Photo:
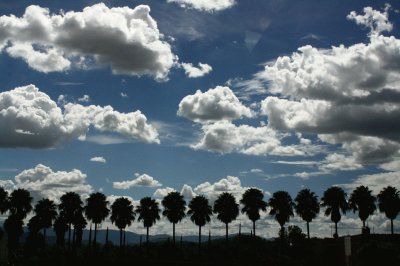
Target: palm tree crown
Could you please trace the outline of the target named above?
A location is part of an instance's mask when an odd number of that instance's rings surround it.
[[[347,195],[343,190],[342,188],[333,186],[333,187],[328,188],[324,193],[323,197],[321,199],[321,206],[326,207],[325,214],[327,216],[331,215],[331,221],[335,223],[335,237],[339,236],[338,235],[337,230],[337,224],[341,219],[341,211],[344,215],[348,209],[348,204],[346,200]]]
[[[392,235],[394,233],[393,226],[393,221],[397,216],[400,211],[400,192],[395,188],[391,186],[389,186],[382,189],[382,190],[378,195],[378,204],[380,212],[384,212],[387,218],[391,220],[391,231]]]
[[[0,214],[2,214],[6,212],[8,210],[9,206],[8,192],[6,191],[1,187],[0,188]]]
[[[241,211],[242,213],[246,213],[248,217],[253,223],[253,233],[255,236],[255,222],[260,219],[260,213],[259,215],[260,210],[265,211],[266,211],[267,204],[263,199],[264,196],[261,190],[255,188],[251,188],[246,190],[242,196],[240,203],[244,205]]]
[[[140,203],[136,210],[139,216],[137,221],[143,221],[144,228],[145,226],[146,228],[146,235],[147,243],[149,240],[149,228],[155,224],[157,219],[158,221],[160,218],[160,209],[157,202],[149,197],[145,197],[140,200]]]
[[[55,203],[51,200],[47,199],[41,199],[35,206],[34,211],[36,214],[36,216],[40,217],[41,223],[41,228],[46,228],[51,227],[57,215],[57,207]]]
[[[175,224],[181,221],[185,216],[186,203],[183,196],[178,192],[171,192],[163,198],[162,203],[164,210],[162,214],[167,217],[169,221],[173,224],[173,240],[175,244]]]
[[[70,247],[71,239],[71,226],[73,223],[76,217],[81,213],[82,213],[83,207],[82,208],[83,203],[80,197],[77,193],[73,192],[68,192],[64,194],[63,194],[60,199],[61,203],[59,205],[60,214],[64,217],[65,221],[68,225],[68,244]]]
[[[320,210],[318,199],[318,198],[313,191],[312,193],[309,189],[301,189],[303,190],[299,191],[295,199],[295,210],[298,215],[307,223],[307,235],[309,239],[310,237],[309,228],[309,224],[318,214]]]
[[[122,198],[117,198],[111,206],[111,216],[110,218],[113,224],[114,223],[120,230],[120,248],[122,245],[122,231],[126,226],[130,226],[132,222],[133,222],[135,218],[135,214],[133,206],[131,202],[128,198],[120,197]]]
[[[28,191],[24,189],[15,189],[11,194],[9,198],[9,209],[11,213],[11,214],[20,219],[24,219],[27,215],[29,213],[32,211],[32,207],[31,202],[32,202],[32,198],[30,195],[29,191]]]
[[[352,193],[349,200],[349,206],[353,211],[354,212],[358,211],[359,218],[361,219],[363,223],[363,227],[365,227],[365,222],[368,218],[369,216],[373,214],[376,209],[376,198],[372,195],[372,191],[367,187],[363,186],[358,186]]]
[[[282,229],[284,225],[284,224],[289,221],[290,217],[294,215],[293,210],[294,203],[293,202],[291,197],[288,192],[284,191],[276,191],[269,200],[268,204],[271,208],[270,213],[270,215],[275,215],[275,219],[277,220],[281,227]]]
[[[226,242],[228,239],[228,224],[234,220],[235,220],[239,213],[239,206],[236,202],[235,198],[232,194],[225,192],[221,194],[220,194],[214,204],[213,212],[218,214],[217,215],[217,219],[218,219],[224,223],[225,223],[226,229]]]
[[[191,221],[196,224],[199,228],[199,248],[201,244],[201,227],[203,226],[211,220],[210,216],[212,215],[212,209],[206,197],[202,195],[200,195],[195,197],[190,201],[188,206],[189,208],[188,212],[187,212],[190,217]]]

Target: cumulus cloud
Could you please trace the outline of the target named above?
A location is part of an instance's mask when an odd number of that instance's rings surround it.
[[[198,64],[198,67],[193,66],[193,64],[191,63],[181,63],[181,66],[184,70],[186,75],[190,78],[195,78],[202,77],[212,71],[212,67],[210,65],[201,63]]]
[[[400,127],[398,121],[400,114],[400,40],[393,36],[385,37],[380,32],[392,30],[392,25],[388,20],[388,5],[383,12],[368,8],[364,9],[364,15],[359,15],[353,11],[347,18],[372,29],[367,43],[358,43],[347,47],[342,45],[328,49],[319,49],[309,45],[301,47],[290,56],[282,56],[268,63],[263,71],[255,74],[253,83],[268,83],[268,91],[276,96],[267,96],[261,103],[261,114],[268,116],[268,126],[285,132],[301,132],[318,134],[319,139],[332,144],[340,144],[360,163],[382,163],[390,161],[393,157],[398,155],[400,147]]]
[[[58,14],[51,14],[49,9],[34,5],[28,6],[21,18],[13,15],[0,17],[0,47],[11,56],[24,59],[31,68],[45,73],[57,71],[64,71],[69,69],[73,66],[85,69],[92,64],[109,66],[114,73],[140,76],[149,75],[159,79],[165,79],[177,60],[176,56],[172,53],[170,45],[164,40],[162,35],[159,31],[156,21],[150,16],[150,7],[142,4],[134,8],[124,7],[109,8],[103,3],[86,7],[80,12],[71,11],[67,12],[62,11]]]
[[[267,155],[290,156],[298,156],[313,155],[321,152],[322,150],[321,146],[306,144],[308,145],[298,144],[286,145],[282,144],[281,139],[288,135],[279,133],[271,128],[266,126],[256,127],[245,125],[241,125],[237,126],[231,122],[225,121],[222,121],[211,124],[202,125],[202,129],[204,133],[198,143],[192,145],[191,147],[195,149],[202,149],[222,153],[227,153],[236,152],[251,155]]]
[[[82,97],[78,98],[78,101],[81,102],[87,103],[88,102],[91,100],[89,95],[85,95],[87,94],[83,95]]]
[[[153,195],[153,197],[160,199],[164,198],[166,196],[171,192],[174,192],[175,190],[175,189],[168,187],[164,187],[166,188],[160,188],[155,191]]]
[[[400,173],[399,171],[395,172],[388,172],[373,174],[363,175],[355,179],[352,183],[346,184],[341,184],[341,186],[343,186],[351,191],[357,187],[362,185],[367,186],[372,190],[374,194],[378,194],[383,188],[389,186],[389,185],[398,188],[400,187],[400,181],[399,177]]]
[[[163,185],[158,181],[153,178],[153,177],[146,174],[142,174],[142,175],[137,176],[137,178],[130,180],[118,182],[113,182],[113,187],[117,189],[124,189],[124,190],[128,189],[132,187],[159,187]]]
[[[93,190],[92,186],[87,183],[87,175],[76,169],[69,171],[53,171],[51,168],[41,164],[38,164],[33,168],[25,170],[15,176],[15,180],[6,180],[2,182],[8,184],[8,188],[18,188],[22,188],[28,190],[36,200],[43,198],[48,198],[55,201],[59,201],[59,199],[65,192],[75,192],[81,195],[83,198],[89,195]]]
[[[199,10],[208,12],[219,11],[233,7],[236,3],[236,1],[234,0],[167,0],[168,3],[176,3],[185,8],[191,8]]]
[[[129,138],[136,139],[149,143],[159,143],[158,134],[156,129],[147,123],[147,118],[139,111],[128,113],[121,113],[115,110],[110,106],[102,107],[93,105],[87,106],[69,103],[65,104],[63,110],[46,94],[33,85],[29,85],[0,93],[0,147],[18,147],[41,148],[52,147],[63,141],[77,138],[84,139],[91,126],[100,131],[106,131],[115,132]]]
[[[238,119],[242,117],[251,117],[254,115],[252,110],[242,104],[229,87],[218,86],[213,89],[210,89],[204,93],[199,90],[197,90],[195,94],[186,96],[181,100],[177,114],[180,116],[187,118],[196,122],[203,123],[222,120],[231,120]]]
[[[97,162],[106,164],[105,163],[107,162],[105,158],[103,157],[94,157],[89,160],[92,162]]]

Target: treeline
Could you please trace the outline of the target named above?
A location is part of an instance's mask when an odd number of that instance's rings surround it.
[[[92,227],[90,226],[89,246],[97,243],[97,226],[109,216],[111,221],[120,230],[120,247],[124,242],[124,230],[136,220],[142,222],[147,231],[147,243],[149,238],[149,229],[164,215],[172,225],[172,239],[175,244],[175,225],[187,216],[199,228],[199,245],[201,245],[201,230],[203,226],[211,221],[211,217],[214,213],[220,221],[225,224],[227,242],[229,224],[236,219],[240,211],[247,216],[253,225],[252,235],[256,236],[256,221],[260,219],[260,212],[269,210],[269,214],[273,216],[281,227],[281,235],[285,231],[284,226],[295,213],[306,222],[308,239],[310,235],[309,224],[317,217],[321,206],[325,208],[325,215],[330,217],[335,226],[335,232],[334,237],[338,238],[337,225],[345,213],[350,210],[357,212],[362,224],[362,232],[368,235],[369,229],[365,224],[367,219],[378,209],[391,221],[391,231],[393,235],[393,221],[400,211],[400,192],[395,188],[391,186],[386,187],[375,197],[367,186],[359,186],[352,192],[349,198],[342,188],[334,186],[329,188],[323,193],[323,197],[319,200],[316,194],[308,189],[302,189],[293,200],[287,191],[277,191],[265,202],[262,190],[254,188],[247,189],[238,203],[232,194],[225,192],[220,194],[212,206],[207,198],[202,195],[197,196],[190,200],[187,207],[183,195],[178,192],[171,192],[161,200],[162,210],[156,200],[149,197],[142,198],[138,206],[134,207],[131,201],[125,197],[117,198],[110,206],[106,196],[99,192],[93,193],[83,202],[80,196],[74,192],[68,192],[61,196],[59,205],[48,199],[41,199],[32,207],[32,197],[26,189],[17,189],[9,193],[0,187],[0,214],[8,213],[8,217],[5,221],[3,226],[7,236],[7,242],[9,250],[16,250],[19,245],[19,240],[23,232],[24,220],[33,210],[34,214],[27,224],[30,240],[40,238],[46,243],[46,230],[52,227],[56,234],[56,243],[62,247],[65,243],[65,235],[67,231],[67,246],[80,246],[82,242],[83,231],[87,226],[89,221],[94,224],[93,237],[92,241]],[[108,227],[105,241],[108,242]]]

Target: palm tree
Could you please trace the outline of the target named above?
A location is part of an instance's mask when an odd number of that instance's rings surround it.
[[[82,212],[83,207],[82,206],[83,203],[78,194],[74,192],[68,192],[63,195],[62,195],[60,199],[61,203],[59,205],[59,209],[61,214],[64,218],[66,222],[68,225],[68,245],[70,248],[71,238],[71,226],[74,221],[75,216],[76,217],[77,213]]]
[[[80,246],[82,242],[83,233],[83,229],[86,227],[87,223],[82,211],[76,213],[72,224],[74,225],[74,234],[75,244],[78,246]]]
[[[64,245],[64,240],[65,242],[64,236],[65,238],[65,233],[68,229],[68,224],[63,214],[61,212],[55,220],[53,226],[54,230],[56,233],[56,243],[59,245]]]
[[[24,189],[15,189],[11,194],[9,198],[9,209],[11,214],[18,218],[22,220],[32,211],[32,207],[31,202],[32,202],[32,198],[30,195],[29,191],[28,191]]]
[[[55,203],[51,200],[47,199],[41,199],[35,206],[34,211],[39,218],[41,227],[39,228],[43,228],[43,233],[44,241],[46,241],[46,228],[51,227],[57,215],[57,207]]]
[[[294,215],[293,210],[293,208],[294,204],[291,197],[288,192],[284,191],[276,191],[269,200],[268,204],[271,208],[270,213],[270,215],[275,215],[275,219],[277,220],[281,227],[281,232],[283,232],[284,228],[284,224],[289,221],[290,217]]]
[[[309,239],[310,237],[309,224],[318,214],[320,210],[317,194],[316,196],[314,192],[312,192],[308,189],[303,189],[298,192],[298,193],[295,199],[295,210],[298,215],[305,221],[306,221],[307,227],[307,235]]]
[[[384,212],[387,218],[389,218],[391,222],[391,233],[393,236],[394,232],[393,225],[393,221],[397,216],[400,211],[400,192],[395,188],[391,186],[390,186],[383,188],[383,189],[378,195],[378,204],[380,212]]]
[[[260,210],[265,211],[266,211],[267,203],[262,200],[264,196],[261,190],[255,188],[251,188],[246,190],[242,196],[240,203],[244,205],[244,206],[241,211],[242,213],[246,213],[248,217],[253,223],[253,234],[255,237],[255,222],[260,219],[260,213],[259,215]]]
[[[6,191],[1,187],[0,188],[0,214],[4,214],[8,209],[9,207],[9,203],[8,192]]]
[[[175,224],[181,221],[185,216],[186,203],[183,196],[178,192],[171,192],[163,198],[162,202],[163,208],[164,206],[163,216],[166,216],[169,221],[173,224],[173,242],[175,245]]]
[[[194,197],[190,202],[188,206],[189,207],[188,214],[189,215],[192,222],[199,226],[199,248],[201,245],[201,227],[205,225],[206,223],[210,222],[210,217],[212,214],[212,210],[211,206],[210,206],[207,198],[202,195],[201,195]]]
[[[108,205],[108,201],[106,200],[106,196],[102,193],[98,192],[96,193],[92,193],[87,200],[87,203],[84,209],[86,217],[90,220],[95,224],[94,233],[94,237],[93,242],[95,246],[96,244],[97,228],[97,224],[101,223],[109,214],[109,210],[107,206]]]
[[[358,186],[352,193],[349,200],[349,205],[350,209],[352,209],[354,214],[357,210],[359,218],[362,220],[363,226],[363,230],[365,227],[365,222],[368,218],[369,216],[373,214],[376,209],[376,199],[377,198],[372,195],[372,191],[367,187],[363,186]]]
[[[149,228],[157,222],[155,221],[160,219],[160,214],[159,216],[160,210],[158,204],[159,203],[154,200],[149,197],[145,197],[140,200],[140,202],[139,206],[137,206],[136,212],[139,216],[137,221],[143,221],[144,228],[145,226],[146,228],[146,238],[147,244],[149,241]]]
[[[235,198],[231,193],[225,192],[221,194],[220,194],[214,204],[213,213],[217,213],[217,217],[221,222],[225,223],[226,235],[226,241],[228,241],[228,224],[237,218],[237,217],[239,213],[239,206],[236,202]]]
[[[335,232],[334,237],[336,238],[338,237],[337,226],[338,223],[341,219],[341,211],[344,215],[348,209],[348,204],[346,200],[347,195],[343,190],[342,188],[333,186],[333,187],[328,188],[324,193],[323,197],[321,199],[321,206],[326,207],[325,214],[327,216],[331,215],[331,221],[335,223]]]
[[[8,243],[8,247],[10,250],[14,250],[18,245],[19,243],[19,239],[23,232],[23,220],[15,214],[11,214],[4,222],[3,226],[7,234]]]
[[[120,247],[122,247],[122,238],[123,232],[122,230],[131,225],[135,218],[135,213],[133,209],[133,206],[130,200],[126,198],[122,197],[121,198],[117,198],[111,206],[111,216],[110,218],[112,222],[113,223],[119,228],[120,232]]]

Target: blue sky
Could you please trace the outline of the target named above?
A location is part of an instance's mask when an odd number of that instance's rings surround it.
[[[367,185],[376,193],[389,184],[400,187],[399,177],[400,169],[399,113],[400,75],[399,3],[384,1],[334,1],[236,0],[203,1],[182,0],[130,1],[15,1],[0,4],[0,183],[7,188],[25,187],[37,197],[56,198],[67,190],[79,192],[83,197],[92,191],[101,191],[110,196],[131,196],[135,201],[144,196],[160,197],[173,189],[183,192],[188,200],[195,194],[204,194],[212,199],[223,190],[239,196],[248,187],[257,187],[263,190],[267,199],[276,190],[286,190],[294,197],[299,190],[306,187],[321,195],[328,186],[340,184],[349,192],[359,184]],[[374,222],[378,230],[385,230],[386,224],[383,217],[378,215]],[[357,222],[347,219],[348,228]]]

